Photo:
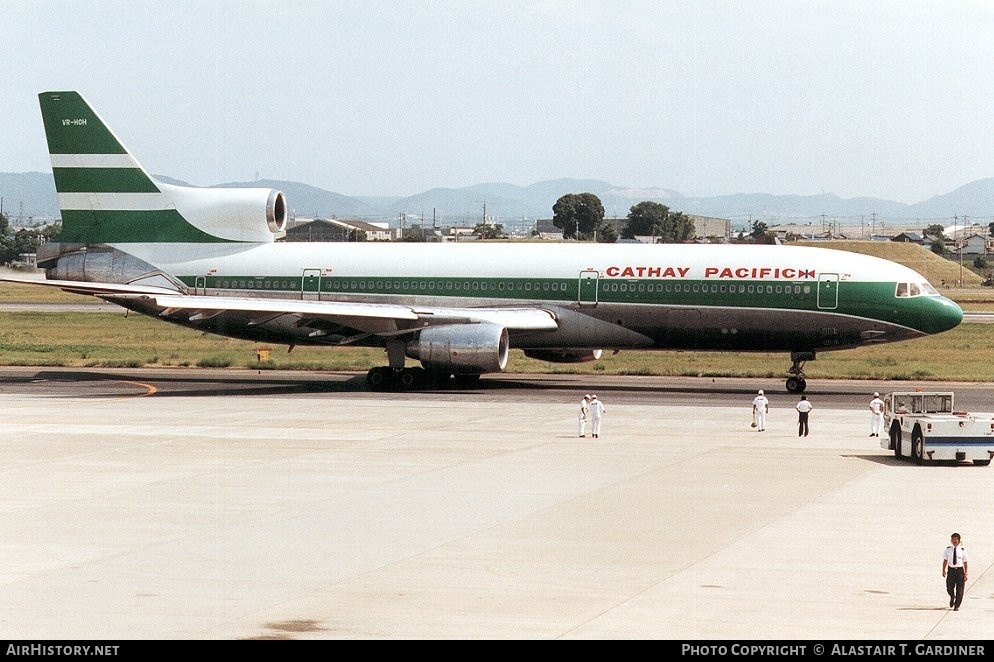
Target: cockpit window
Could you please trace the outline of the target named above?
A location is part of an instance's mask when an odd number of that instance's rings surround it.
[[[939,296],[939,292],[927,282],[897,283],[896,296],[901,297],[934,296]]]

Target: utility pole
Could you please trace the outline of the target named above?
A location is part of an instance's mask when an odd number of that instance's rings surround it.
[[[968,216],[963,216],[963,237],[960,238],[959,245],[959,286],[963,288],[963,242],[966,237],[967,222],[971,218]]]
[[[958,235],[958,215],[954,215],[954,230],[953,237],[955,242]],[[960,248],[960,274],[957,287],[962,287],[962,263],[961,258],[962,252]]]

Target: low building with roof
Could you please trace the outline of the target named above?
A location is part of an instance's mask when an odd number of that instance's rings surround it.
[[[364,240],[369,241],[389,241],[395,237],[387,224],[375,224],[358,220],[330,219],[306,219],[298,218],[287,228],[285,241],[292,242],[340,242]]]

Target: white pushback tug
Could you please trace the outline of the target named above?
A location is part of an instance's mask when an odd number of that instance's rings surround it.
[[[893,450],[896,458],[909,457],[918,464],[929,462],[968,463],[983,466],[989,465],[994,455],[994,414],[957,411],[954,407],[954,393],[950,391],[895,391],[884,395],[884,423],[889,434],[881,439],[881,448]]]

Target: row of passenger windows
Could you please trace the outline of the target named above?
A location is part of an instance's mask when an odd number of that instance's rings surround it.
[[[778,285],[728,284],[673,283],[657,284],[604,282],[601,287],[602,292],[637,292],[696,293],[763,294],[788,294],[792,295],[811,294],[811,285]]]
[[[259,279],[255,280],[221,280],[216,282],[215,287],[222,289],[258,289],[275,290],[298,291],[300,290],[299,282],[293,282],[288,280],[276,281],[268,279]]]
[[[488,291],[567,292],[568,283],[552,282],[521,282],[438,281],[346,281],[323,279],[322,291],[436,291],[440,290],[451,291]],[[262,279],[248,280],[225,280],[219,280],[216,286],[222,289],[252,289],[300,291],[299,281]],[[309,283],[305,282],[304,287],[309,291],[313,291]]]
[[[327,291],[472,291],[567,292],[571,284],[564,282],[533,282],[425,281],[373,281],[355,280],[349,281],[324,279],[322,290]],[[613,281],[601,281],[601,292],[643,293],[672,293],[785,294],[790,295],[811,294],[811,285],[790,285],[776,284],[756,285],[717,283],[706,284],[696,283],[633,283]],[[222,289],[250,289],[300,291],[299,281],[263,279],[229,280],[218,281],[217,286]],[[576,293],[576,284],[571,291]]]
[[[388,291],[392,290],[409,291],[413,290],[422,291],[484,291],[567,292],[568,283],[550,282],[517,282],[441,281],[340,281],[335,280],[324,284],[324,290],[347,290],[358,291],[367,290]]]

